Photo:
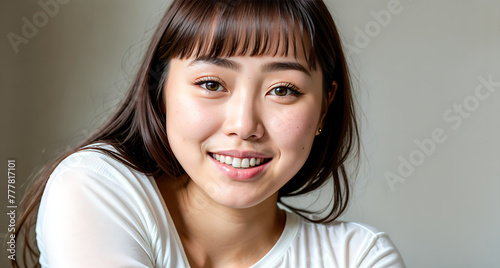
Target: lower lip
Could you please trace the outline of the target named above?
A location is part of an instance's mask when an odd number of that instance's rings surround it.
[[[210,156],[209,156],[215,164],[219,170],[232,180],[245,181],[251,180],[261,173],[270,162],[270,161],[256,167],[240,169],[239,168],[235,168],[225,164],[223,164]]]

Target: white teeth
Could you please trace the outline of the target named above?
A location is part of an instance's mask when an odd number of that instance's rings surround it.
[[[241,167],[243,168],[247,168],[251,165],[249,165],[250,160],[247,158],[243,158],[245,159],[242,159],[241,163]],[[233,167],[234,165],[234,159],[233,161]]]
[[[247,168],[257,166],[261,164],[264,164],[265,159],[261,158],[239,158],[228,156],[221,155],[217,154],[212,154],[212,157],[221,163],[225,164],[230,165],[235,168]]]
[[[233,167],[237,168],[241,167],[241,159],[237,158],[233,158],[232,165]]]

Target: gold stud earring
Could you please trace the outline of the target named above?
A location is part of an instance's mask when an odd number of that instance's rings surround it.
[[[317,130],[316,135],[317,136],[321,134],[322,130],[322,129],[320,126]]]

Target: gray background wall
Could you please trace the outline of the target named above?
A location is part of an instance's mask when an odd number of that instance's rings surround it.
[[[493,0],[464,1],[359,0],[355,1],[327,0],[348,50],[359,103],[363,112],[362,119],[363,158],[355,188],[353,202],[343,219],[365,222],[389,233],[404,257],[408,267],[496,267],[500,248],[500,140],[500,48],[500,2]],[[2,163],[0,233],[7,234],[7,159],[16,159],[16,199],[22,198],[22,182],[32,171],[62,149],[82,139],[95,129],[125,92],[148,40],[169,1],[95,0],[11,1],[1,0],[0,5],[0,75],[1,157]],[[8,37],[9,32],[23,36],[24,18],[38,23],[36,34],[26,31],[31,36],[18,46],[17,54]],[[59,3],[48,15],[40,3]],[[293,202],[303,203],[316,199],[317,193]],[[0,261],[6,264],[7,256],[3,243]],[[494,82],[490,92],[485,86]]]

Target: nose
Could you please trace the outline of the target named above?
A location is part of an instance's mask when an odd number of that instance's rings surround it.
[[[242,90],[239,92],[235,92],[231,97],[226,104],[226,118],[222,127],[225,134],[229,136],[235,136],[243,140],[257,140],[263,137],[265,130],[261,120],[262,114],[257,98],[248,92]]]

